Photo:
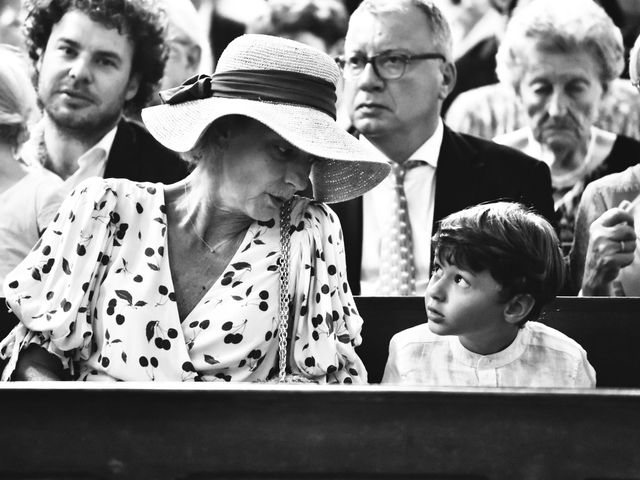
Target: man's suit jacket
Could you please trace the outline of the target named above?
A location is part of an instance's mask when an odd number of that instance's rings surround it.
[[[122,178],[142,182],[161,182],[165,184],[175,183],[188,175],[188,164],[180,158],[178,154],[166,148],[157,142],[140,124],[123,119],[119,122],[114,141],[107,162],[104,174],[104,178]]]
[[[552,195],[550,171],[547,165],[514,149],[472,136],[457,133],[445,126],[443,138],[436,171],[436,186],[433,233],[435,233],[438,221],[450,214],[470,206],[489,201],[504,200],[517,201],[532,207],[554,224],[554,211]],[[360,294],[360,278],[363,234],[362,225],[362,197],[352,200],[331,205],[341,221],[345,242],[346,258],[349,283],[354,294]]]

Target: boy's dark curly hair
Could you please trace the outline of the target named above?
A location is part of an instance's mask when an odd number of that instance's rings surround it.
[[[474,206],[452,214],[442,220],[431,242],[435,247],[435,259],[475,272],[488,271],[502,287],[501,298],[503,302],[518,294],[529,294],[535,299],[535,304],[527,318],[520,325],[537,318],[543,306],[553,300],[565,281],[565,265],[558,239],[554,230],[547,220],[518,203],[504,202],[492,202]]]
[[[137,94],[124,104],[125,112],[135,112],[146,105],[163,74],[168,52],[166,41],[166,20],[162,12],[152,0],[26,0],[25,5],[27,16],[25,21],[24,30],[29,55],[36,65],[43,54],[53,27],[68,11],[77,10],[89,16],[93,22],[97,22],[108,28],[115,28],[119,33],[127,36],[132,42],[134,49],[132,64],[132,74],[139,74],[140,84]]]

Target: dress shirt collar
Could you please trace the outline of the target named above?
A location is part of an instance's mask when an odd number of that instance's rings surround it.
[[[524,352],[530,340],[530,331],[526,323],[523,328],[519,329],[516,337],[512,343],[502,351],[488,355],[483,355],[472,352],[466,349],[460,342],[458,336],[450,336],[449,339],[451,351],[455,359],[466,366],[476,369],[495,369],[500,368],[512,362],[521,356]]]
[[[410,156],[408,160],[422,162],[426,163],[436,169],[443,138],[444,129],[442,120],[439,117],[436,129],[430,138],[424,143]],[[387,161],[391,161],[386,155],[373,144],[362,134],[360,136],[360,141],[367,144],[377,152]]]
[[[78,158],[78,166],[81,168],[94,159],[106,161],[108,157],[114,141],[117,129],[117,124],[91,148]]]

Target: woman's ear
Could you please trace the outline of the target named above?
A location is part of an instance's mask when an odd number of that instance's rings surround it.
[[[515,325],[526,319],[533,308],[535,304],[535,300],[531,294],[515,294],[506,304],[504,310],[504,317],[507,322]]]

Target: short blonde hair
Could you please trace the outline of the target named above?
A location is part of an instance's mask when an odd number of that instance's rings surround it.
[[[38,111],[36,95],[30,78],[27,61],[16,48],[5,44],[0,44],[0,87],[0,141],[4,142],[16,147],[23,143],[28,137],[28,128],[32,121],[37,117]]]
[[[565,53],[586,52],[592,56],[601,69],[599,79],[606,89],[609,83],[620,75],[624,68],[624,50],[622,34],[604,10],[592,0],[536,0],[518,9],[508,24],[496,56],[497,72],[500,81],[513,87],[517,91],[527,66],[527,59],[523,51],[524,46],[534,44],[544,51]]]

